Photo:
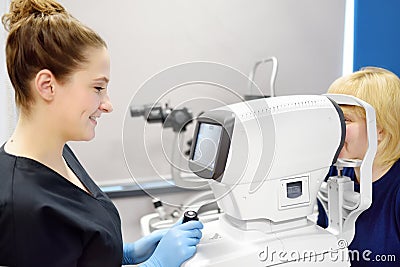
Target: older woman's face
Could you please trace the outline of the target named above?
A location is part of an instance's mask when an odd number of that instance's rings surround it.
[[[346,133],[345,142],[343,147],[339,155],[340,158],[355,159],[363,159],[367,150],[368,146],[367,132],[366,123],[365,119],[361,117],[357,114],[351,111],[351,109],[343,109],[346,125]]]

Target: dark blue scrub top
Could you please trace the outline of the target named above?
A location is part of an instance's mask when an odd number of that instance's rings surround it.
[[[64,147],[63,155],[67,163],[76,175],[91,193],[91,195],[73,184],[46,166],[32,159],[12,155],[5,153],[3,145],[0,149],[0,266],[37,267],[73,267],[106,267],[121,266],[122,260],[122,243],[120,218],[117,210],[110,200],[91,179],[68,146]]]

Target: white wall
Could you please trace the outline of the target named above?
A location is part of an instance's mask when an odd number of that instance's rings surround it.
[[[0,45],[1,49],[0,56],[0,146],[4,143],[11,134],[15,126],[16,120],[16,111],[14,103],[14,96],[13,92],[8,76],[6,68],[5,55],[5,42],[7,33],[2,25],[0,27]],[[0,15],[4,14],[8,9],[10,0],[5,0],[0,2]]]
[[[6,75],[5,53],[4,52],[4,42],[1,43],[0,64],[0,143],[3,144],[3,143],[6,139],[7,133],[7,107],[8,103],[7,102],[7,95],[5,83]],[[3,28],[0,30],[1,40],[4,40],[5,33],[3,29]],[[1,3],[2,6],[5,3]]]

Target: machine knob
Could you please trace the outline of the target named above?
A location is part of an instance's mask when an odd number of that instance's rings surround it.
[[[196,212],[191,210],[187,211],[184,214],[182,223],[185,223],[189,221],[196,220],[198,221],[199,220]]]

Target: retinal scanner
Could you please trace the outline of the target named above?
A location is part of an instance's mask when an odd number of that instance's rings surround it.
[[[368,104],[352,96],[334,95],[309,95],[287,96],[260,99],[229,105],[203,113],[198,118],[190,154],[189,167],[197,176],[208,180],[218,205],[224,212],[217,220],[204,223],[203,237],[193,258],[189,259],[183,266],[350,266],[347,245],[352,241],[354,234],[354,223],[360,213],[369,207],[372,199],[371,181],[372,173],[372,162],[376,152],[376,130],[374,109]],[[339,104],[362,106],[366,112],[369,147],[363,162],[359,162],[337,159],[344,142],[346,126]],[[361,193],[354,192],[350,178],[340,176],[332,177],[324,181],[332,164],[338,164],[339,168],[361,163]],[[324,230],[307,217],[313,214],[318,194],[329,215],[329,227]]]

